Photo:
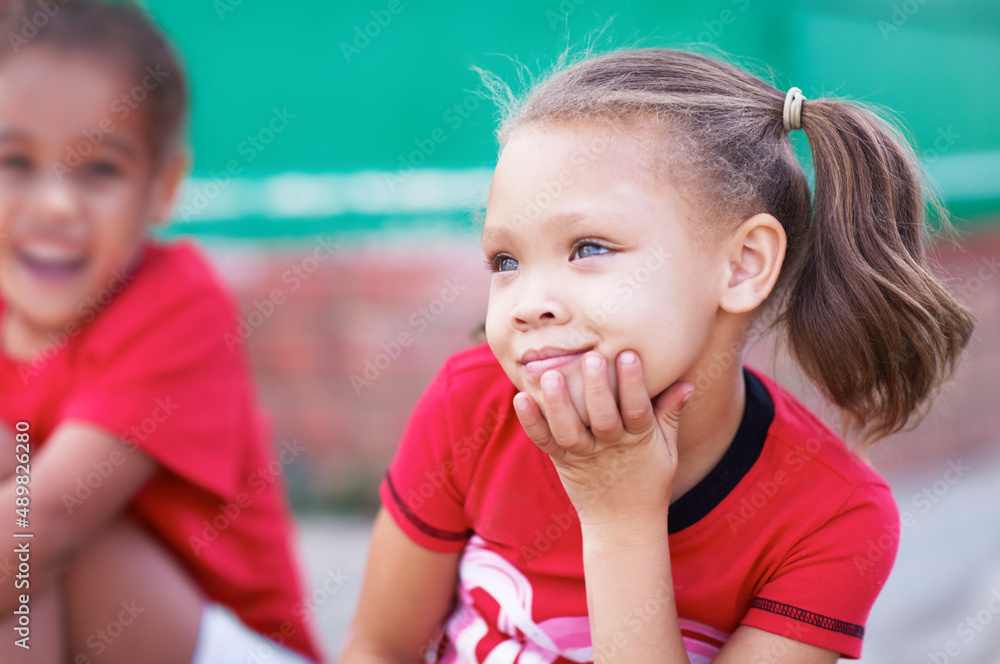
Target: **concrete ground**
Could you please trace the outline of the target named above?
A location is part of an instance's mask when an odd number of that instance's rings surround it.
[[[991,448],[944,460],[918,474],[890,479],[901,514],[911,514],[910,526],[904,528],[896,563],[884,589],[873,608],[867,628],[863,664],[1000,664],[1000,440]]]
[[[299,516],[300,556],[304,563],[307,588],[313,593],[307,597],[313,610],[313,623],[330,662],[335,662],[355,608],[360,591],[372,522],[369,518],[345,516],[307,516]]]
[[[896,565],[867,622],[863,664],[1000,664],[1000,598],[1000,570],[1000,444],[993,447],[925,464],[918,470],[910,469],[903,474],[884,473],[894,490],[901,514],[907,514]],[[369,519],[340,516],[303,516],[299,520],[301,551],[315,608],[315,623],[330,660],[335,662],[360,590],[371,523]]]

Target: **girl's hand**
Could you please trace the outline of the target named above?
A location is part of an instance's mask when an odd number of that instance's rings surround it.
[[[541,379],[546,417],[530,395],[521,392],[513,399],[517,415],[528,436],[551,457],[567,493],[584,525],[594,525],[664,513],[669,505],[672,487],[677,468],[677,435],[680,411],[694,389],[691,383],[675,383],[658,396],[654,405],[647,393],[640,361],[635,352],[626,350],[617,357],[618,405],[611,390],[606,359],[597,352],[587,353],[582,359],[585,405],[591,427],[585,427],[571,401],[564,377],[556,370],[548,371]]]

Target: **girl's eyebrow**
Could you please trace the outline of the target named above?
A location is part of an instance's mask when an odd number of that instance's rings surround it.
[[[135,160],[137,157],[137,150],[132,142],[120,138],[112,135],[106,135],[104,139],[104,144],[108,147],[130,160]]]
[[[515,217],[515,226],[527,223],[556,225],[565,230],[571,230],[575,227],[599,218],[608,221],[612,221],[619,224],[624,223],[628,218],[616,212],[599,210],[596,214],[592,212],[578,211],[563,212],[547,216],[543,214],[530,220],[523,218],[519,220]],[[510,243],[514,235],[507,227],[487,227],[482,230],[482,242]]]
[[[132,142],[120,138],[112,135],[106,135],[101,143],[129,160],[135,160],[137,157],[137,150]],[[15,129],[0,130],[0,144],[24,141],[30,140],[30,136],[22,131]]]
[[[488,227],[484,227],[481,238],[484,243],[489,242],[501,243],[509,242],[511,235],[509,231],[504,228]]]
[[[16,129],[7,129],[3,130],[0,130],[0,143],[13,142],[27,140],[28,136],[23,132]]]

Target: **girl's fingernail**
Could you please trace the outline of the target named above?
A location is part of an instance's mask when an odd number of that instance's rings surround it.
[[[522,394],[517,394],[514,399],[514,404],[515,408],[519,411],[525,411],[528,407],[528,400],[526,395]]]
[[[681,408],[682,410],[694,392],[694,390],[690,390],[683,398],[681,404]]]
[[[602,360],[601,356],[594,354],[589,354],[584,356],[584,363],[587,368],[592,369],[599,369],[602,364]]]
[[[557,373],[550,373],[543,375],[541,382],[543,389],[547,391],[553,391],[557,389],[559,385],[559,377]]]
[[[636,363],[637,359],[636,354],[632,351],[625,351],[619,356],[622,364],[632,364]]]

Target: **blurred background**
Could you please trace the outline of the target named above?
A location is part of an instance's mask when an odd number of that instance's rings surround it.
[[[756,68],[771,67],[778,88],[797,85],[808,98],[836,94],[888,106],[909,129],[917,152],[954,218],[961,239],[935,242],[933,251],[953,290],[979,316],[979,325],[957,376],[919,429],[886,440],[869,457],[893,487],[905,522],[897,566],[869,621],[864,663],[1000,662],[1000,618],[989,606],[1000,593],[1000,129],[1000,5],[994,0],[699,0],[511,0],[501,3],[411,0],[261,2],[249,0],[148,0],[145,5],[181,49],[193,85],[192,174],[166,238],[192,237],[203,246],[238,297],[244,314],[239,344],[249,353],[263,402],[274,422],[275,442],[296,439],[309,451],[284,470],[296,510],[317,624],[331,656],[338,650],[358,591],[377,486],[415,400],[447,355],[474,343],[485,314],[488,277],[478,244],[479,222],[497,150],[493,135],[497,115],[472,67],[478,65],[515,84],[522,66],[539,73],[569,47],[700,44],[721,49]],[[834,417],[768,338],[755,346],[749,362],[769,372],[825,416]],[[322,584],[331,573],[347,579],[333,594]]]

